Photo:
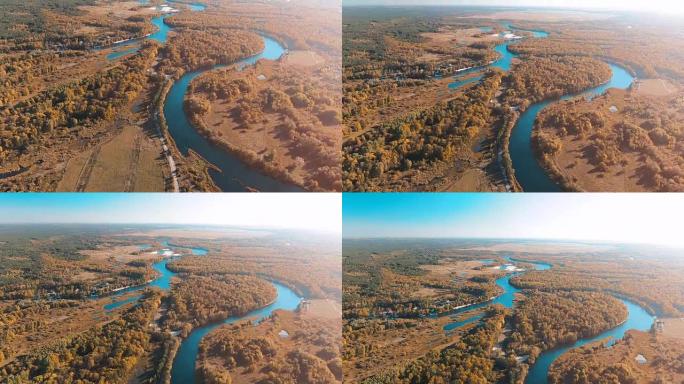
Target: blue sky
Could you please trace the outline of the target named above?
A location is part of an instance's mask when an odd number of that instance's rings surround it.
[[[507,6],[514,7],[518,6],[531,7],[552,7],[582,9],[612,9],[646,11],[651,11],[670,14],[675,13],[682,13],[684,10],[684,2],[680,0],[652,0],[648,1],[640,0],[343,0],[343,5],[347,6],[354,5],[465,5],[492,6]]]
[[[228,225],[258,227],[273,227],[316,230],[339,233],[341,226],[341,195],[331,193],[314,193],[298,194],[276,193],[201,193],[185,194],[151,193],[0,193],[0,223],[158,223]]]
[[[388,193],[354,194],[348,193],[343,195],[343,237],[349,238],[387,237],[524,238],[615,241],[633,243],[647,243],[684,246],[684,237],[681,230],[681,220],[684,216],[684,194],[594,194],[590,193],[572,194],[556,194],[452,193]]]

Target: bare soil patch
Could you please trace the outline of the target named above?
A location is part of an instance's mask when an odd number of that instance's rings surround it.
[[[663,335],[669,337],[681,339],[684,339],[684,318],[664,318],[662,319],[658,319],[664,322]]]
[[[283,60],[287,64],[297,66],[302,66],[309,67],[321,65],[324,63],[324,58],[314,51],[295,50],[293,51],[289,51]]]
[[[639,95],[662,96],[666,96],[677,92],[676,87],[672,83],[665,79],[643,79],[638,81],[636,89],[636,94]]]
[[[87,256],[91,261],[105,262],[113,259],[119,262],[127,262],[132,260],[144,258],[147,253],[142,253],[138,256],[133,254],[139,252],[139,247],[135,246],[115,246],[93,250],[87,250],[80,252]]]
[[[302,316],[305,317],[324,318],[329,319],[341,319],[342,313],[341,307],[340,303],[330,299],[316,299],[312,300],[309,300],[308,309],[307,311],[302,311]]]

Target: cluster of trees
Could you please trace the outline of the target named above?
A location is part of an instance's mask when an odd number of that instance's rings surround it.
[[[647,78],[663,76],[680,78],[684,77],[684,69],[680,55],[673,56],[671,52],[679,52],[682,42],[674,36],[666,32],[675,27],[665,24],[655,27],[651,24],[647,25],[638,23],[634,24],[629,32],[625,34],[616,34],[617,25],[607,21],[601,25],[594,23],[578,29],[576,23],[567,23],[563,25],[556,25],[560,32],[558,37],[554,36],[546,39],[527,39],[508,47],[511,51],[518,54],[539,56],[558,55],[607,57],[625,66],[642,78]]]
[[[597,292],[601,291],[623,297],[637,303],[652,313],[664,316],[682,316],[681,305],[684,301],[684,294],[677,283],[684,275],[684,269],[667,261],[644,260],[632,261],[615,259],[614,255],[602,259],[595,256],[591,259],[583,259],[574,255],[558,263],[554,263],[554,274],[535,271],[531,271],[511,279],[511,283],[518,288],[525,289],[549,291],[562,290],[577,290]]]
[[[625,334],[623,339],[608,347],[598,343],[569,351],[562,356],[552,364],[549,370],[549,382],[553,384],[582,384],[597,383],[601,384],[616,383],[636,384],[642,382],[647,378],[656,383],[669,383],[680,382],[684,377],[684,344],[681,339],[666,337],[638,331],[632,330]],[[643,354],[648,359],[645,365],[638,364],[633,360],[637,354]]]
[[[97,2],[93,0],[62,0],[50,2],[45,4],[33,1],[7,0],[0,4],[0,39],[4,38],[11,42],[4,47],[0,47],[0,51],[29,51],[39,49],[70,50],[85,50],[100,46],[105,46],[117,41],[137,37],[141,37],[154,31],[155,27],[149,22],[150,16],[140,16],[136,15],[123,18],[112,14],[102,15],[93,14],[78,8],[84,5],[92,5]],[[82,29],[84,25],[95,31]]]
[[[197,326],[222,320],[232,316],[244,315],[250,311],[264,306],[276,299],[276,291],[273,285],[262,279],[247,275],[225,275],[201,276],[189,276],[174,286],[171,292],[169,302],[169,308],[165,321],[165,326],[170,329],[181,329],[186,333]]]
[[[597,292],[565,291],[555,291],[549,292],[533,291],[526,294],[525,299],[517,305],[511,319],[513,330],[508,341],[508,349],[519,355],[529,355],[528,363],[533,364],[541,351],[551,349],[561,345],[571,344],[580,339],[594,336],[623,322],[628,316],[627,310],[621,302],[608,294]]]
[[[57,63],[60,59],[67,58],[75,58],[83,55],[83,53],[76,51],[64,51],[53,53],[21,53],[14,55],[6,55],[0,56],[0,107],[10,106],[16,101],[42,89],[43,84],[35,81],[53,75],[58,67]]]
[[[359,80],[368,81],[382,78],[401,79],[428,79],[439,73],[444,76],[453,75],[457,69],[487,64],[498,56],[492,49],[494,45],[486,44],[473,44],[468,46],[431,44],[421,35],[426,32],[437,32],[444,22],[435,18],[401,14],[392,14],[395,10],[385,10],[388,12],[380,18],[369,18],[367,14],[358,15],[353,12],[344,15],[342,48],[343,52],[345,82]],[[439,60],[426,59],[426,54],[435,55],[439,56]]]
[[[456,384],[497,382],[501,377],[501,373],[495,369],[496,360],[489,354],[503,330],[506,312],[502,307],[493,307],[486,315],[480,324],[470,330],[457,341],[440,351],[432,351],[424,356],[401,367],[389,369],[383,373],[364,380],[364,383],[397,383],[401,384],[418,383],[452,383]]]
[[[264,320],[253,331],[251,322],[220,327],[202,340],[198,361],[198,369],[206,384],[229,383],[240,374],[250,376],[250,382],[275,384],[292,382],[303,383],[340,383],[342,378],[340,347],[339,319],[317,319],[294,313],[276,312],[269,318]],[[288,336],[284,338],[278,334],[283,328],[289,331]]]
[[[35,332],[44,327],[48,320],[44,315],[53,309],[78,307],[78,303],[72,301],[60,300],[58,301],[41,302],[27,301],[19,301],[0,307],[0,365],[5,359],[14,355],[16,351],[13,349],[12,344],[18,335]]]
[[[112,383],[127,383],[132,370],[148,348],[150,341],[150,335],[147,329],[160,304],[160,296],[153,292],[148,292],[138,305],[130,309],[119,318],[105,324],[97,326],[83,333],[73,336],[69,336],[50,345],[21,356],[0,368],[0,376],[10,382],[20,382],[51,383],[55,382]]]
[[[492,110],[489,104],[499,87],[503,76],[500,71],[491,71],[486,74],[481,83],[455,98],[419,112],[415,112],[391,122],[383,124],[359,136],[344,143],[343,172],[345,190],[373,190],[381,188],[394,176],[402,173],[424,169],[436,163],[451,161],[459,151],[471,145],[472,140],[491,124]]]
[[[601,56],[603,52],[598,46],[587,41],[573,41],[565,39],[546,38],[548,39],[525,39],[516,44],[512,44],[507,48],[512,52],[519,55],[543,57],[548,56],[573,56],[577,57],[582,56]]]
[[[203,93],[211,101],[216,101],[218,100],[231,102],[237,99],[243,94],[250,94],[254,88],[253,82],[248,79],[242,78],[234,78],[230,72],[222,71],[213,71],[203,75],[191,83],[190,88],[191,93]]]
[[[92,75],[73,83],[52,88],[3,110],[0,117],[0,149],[0,159],[9,154],[24,151],[32,144],[49,142],[68,135],[71,130],[88,128],[102,121],[112,120],[116,115],[117,109],[134,99],[147,82],[146,70],[156,55],[156,46],[150,45],[138,54],[121,62],[109,70]]]
[[[160,51],[162,57],[160,64],[163,72],[176,78],[189,71],[205,68],[210,68],[218,64],[232,64],[240,59],[254,55],[260,52],[264,49],[263,39],[256,33],[237,29],[229,30],[214,30],[210,32],[187,29],[179,31]]]
[[[383,293],[377,296],[353,295],[344,296],[349,302],[345,301],[345,317],[350,318],[413,318],[424,317],[429,315],[444,314],[464,305],[480,303],[499,294],[500,290],[493,281],[487,281],[482,283],[468,282],[464,284],[440,283],[429,282],[422,285],[428,287],[448,291],[436,298],[424,298],[410,297],[411,287],[415,287],[411,280],[405,281],[401,280],[382,281]]]
[[[468,46],[432,42],[421,35],[425,32],[446,32],[457,28],[470,27],[466,25],[453,26],[447,20],[407,13],[403,10],[383,10],[383,14],[370,17],[367,13],[345,12],[343,28],[343,117],[345,137],[354,137],[359,133],[380,123],[386,123],[389,118],[395,119],[396,115],[387,113],[388,106],[398,107],[397,103],[401,98],[392,97],[399,92],[407,94],[424,89],[432,84],[432,79],[438,76],[446,77],[450,76],[460,69],[485,65],[489,62],[496,59],[497,55],[490,44],[472,44]]]
[[[315,250],[300,251],[292,250],[296,254],[284,253],[282,247],[275,251],[267,249],[264,256],[248,252],[244,255],[237,255],[229,253],[217,256],[211,255],[196,257],[187,256],[168,265],[168,268],[175,272],[188,273],[195,275],[208,276],[214,273],[221,274],[243,274],[263,276],[275,280],[287,286],[301,296],[312,298],[341,298],[341,289],[339,255],[335,257],[328,257],[324,254]],[[257,248],[262,248],[264,244],[253,244]],[[318,255],[311,259],[311,252]]]
[[[345,124],[343,127],[345,137],[358,132],[362,132],[370,123],[367,121],[369,116],[386,107],[392,104],[394,100],[391,93],[400,87],[419,87],[427,83],[424,81],[417,80],[415,81],[389,82],[386,81],[370,84],[366,82],[344,83],[342,117]]]
[[[615,383],[626,384],[636,384],[640,382],[638,376],[630,364],[624,363],[620,363],[608,366],[602,366],[599,364],[594,364],[590,365],[585,362],[578,361],[571,367],[565,367],[561,377],[559,372],[549,371],[549,382],[555,384],[611,384]]]
[[[90,262],[83,251],[96,249],[102,240],[91,235],[65,235],[52,238],[18,238],[7,240],[0,250],[0,300],[40,299],[45,300],[73,299],[75,300],[87,298],[92,294],[103,295],[110,293],[113,289],[134,285],[139,285],[151,279],[156,273],[150,266],[150,262],[119,265],[114,269],[110,263]],[[96,273],[100,278],[96,280],[82,280],[77,275],[82,272]],[[17,274],[16,270],[22,270],[22,274]]]
[[[420,266],[438,264],[439,256],[432,252],[419,251],[403,249],[384,252],[380,254],[373,252],[363,252],[346,254],[343,260],[344,284],[343,313],[346,320],[382,318],[415,318],[446,313],[460,306],[483,302],[499,294],[500,290],[493,277],[477,277],[464,281],[442,280],[429,277],[427,272]],[[423,288],[432,288],[442,293],[434,297],[415,296],[415,292]]]
[[[555,99],[567,94],[577,93],[606,82],[610,79],[611,75],[610,67],[602,61],[587,57],[553,56],[551,57],[533,57],[527,58],[515,66],[505,79],[507,86],[504,95],[509,104],[520,106],[524,109],[531,104],[546,99]]]
[[[201,126],[207,126],[202,118],[211,108],[211,102],[227,102],[234,106],[235,115],[244,129],[251,130],[266,120],[269,115],[276,114],[282,123],[276,128],[283,143],[287,150],[287,156],[296,160],[290,165],[280,164],[272,152],[260,156],[253,151],[241,151],[248,162],[279,169],[290,180],[293,174],[303,172],[304,176],[303,184],[310,190],[341,190],[340,158],[337,138],[340,121],[339,112],[340,103],[335,98],[335,87],[324,79],[309,77],[286,66],[275,64],[277,68],[267,80],[256,80],[256,71],[242,72],[249,75],[238,77],[234,71],[214,71],[206,73],[191,83],[191,97],[186,100],[186,107],[194,124]],[[213,130],[208,128],[204,130],[214,135]],[[280,148],[271,148],[274,152]]]
[[[549,157],[562,151],[562,140],[572,138],[586,142],[586,147],[582,154],[596,169],[604,174],[609,174],[621,167],[629,165],[629,158],[636,158],[639,164],[637,171],[641,183],[651,189],[659,191],[681,191],[684,187],[684,159],[678,155],[684,147],[684,135],[680,128],[684,118],[675,99],[661,100],[633,96],[628,104],[614,112],[605,112],[610,104],[617,103],[621,95],[610,93],[590,101],[578,100],[565,102],[551,107],[541,113],[537,123],[537,131],[533,138],[533,142],[546,163],[550,162]],[[635,153],[640,156],[629,156]]]

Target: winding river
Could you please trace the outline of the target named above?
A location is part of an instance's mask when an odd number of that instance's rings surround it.
[[[237,317],[229,317],[222,322],[210,324],[193,330],[188,337],[183,340],[178,350],[173,363],[171,374],[171,384],[187,384],[196,382],[195,367],[201,341],[204,336],[221,325],[234,323],[248,319],[252,319],[257,322],[271,315],[272,312],[279,309],[293,311],[297,308],[302,298],[298,296],[291,290],[283,285],[276,282],[272,282],[277,291],[277,297],[275,301],[267,306],[253,311],[243,316]]]
[[[111,311],[124,305],[130,303],[135,302],[142,298],[142,294],[131,296],[122,300],[116,299],[127,293],[141,291],[148,287],[155,287],[165,291],[170,289],[172,277],[177,274],[167,269],[167,264],[172,261],[176,260],[178,256],[165,257],[151,266],[159,273],[158,277],[145,284],[126,288],[119,291],[112,295],[112,302],[104,306],[105,311]],[[166,241],[160,242],[164,248],[170,250],[177,248],[189,249],[193,255],[199,256],[206,255],[208,250],[201,247],[193,247],[176,245],[170,244]],[[140,251],[149,249],[150,245],[139,245]]]
[[[548,383],[548,374],[551,364],[561,355],[569,350],[605,339],[608,339],[607,344],[609,345],[622,338],[627,330],[633,329],[643,331],[649,331],[654,321],[653,317],[649,314],[641,307],[636,304],[624,299],[620,299],[627,308],[629,313],[626,321],[617,327],[606,331],[594,337],[579,340],[573,344],[541,353],[535,362],[530,368],[528,375],[525,381],[526,384],[544,384]]]
[[[251,169],[239,159],[227,151],[213,144],[199,133],[190,123],[182,106],[191,80],[208,70],[200,70],[187,73],[174,83],[167,95],[163,111],[170,133],[174,140],[179,151],[186,156],[190,148],[222,171],[210,169],[209,173],[216,185],[223,191],[244,191],[248,186],[262,191],[283,192],[293,192],[302,191],[299,187],[287,184]],[[285,49],[275,40],[262,35],[265,47],[260,54],[238,61],[235,65],[242,67],[253,64],[260,59],[277,60],[285,53]]]
[[[507,308],[512,308],[515,300],[515,295],[521,291],[510,284],[510,279],[525,272],[507,273],[507,275],[496,280],[496,284],[503,290],[502,294],[486,302],[470,305],[448,312],[448,316],[453,316],[479,309],[495,304],[500,304]],[[445,325],[444,330],[449,331],[462,327],[462,326],[476,321],[482,318],[484,314],[479,314],[457,321]],[[538,262],[526,262],[525,263],[534,265],[535,270],[547,270],[551,268],[550,264]],[[503,258],[509,263],[500,267],[503,268],[514,265],[515,260],[508,257]]]
[[[531,139],[534,124],[540,111],[549,105],[559,100],[548,100],[533,104],[521,114],[512,131],[509,146],[510,154],[517,179],[525,192],[561,192],[560,186],[554,182],[540,165],[532,148]],[[602,94],[609,88],[627,89],[634,82],[634,77],[623,68],[608,62],[612,73],[609,82],[577,94],[564,95],[560,100],[565,100],[580,96],[591,98]]]
[[[200,134],[190,123],[184,109],[184,99],[191,81],[206,71],[225,66],[218,65],[211,68],[187,73],[173,84],[167,95],[163,109],[164,116],[168,126],[169,132],[181,154],[186,156],[191,149],[216,167],[209,168],[209,175],[217,186],[223,191],[243,191],[250,189],[273,192],[299,192],[304,190],[296,185],[285,183],[249,167],[237,157],[212,143]],[[255,64],[259,59],[278,60],[287,50],[276,40],[261,34],[265,48],[261,53],[241,60],[233,64],[240,68]],[[157,31],[145,37],[165,44],[171,27],[163,20],[174,13],[166,13],[151,19],[152,23],[157,27]],[[114,48],[124,48],[111,53],[106,56],[108,60],[115,60],[126,55],[136,52],[139,48],[139,38],[114,44]],[[202,11],[206,9],[205,5],[201,3],[183,4],[193,11]],[[182,4],[174,1],[167,1],[171,3]]]
[[[526,384],[548,384],[548,372],[551,365],[558,357],[569,350],[602,340],[607,339],[606,343],[609,345],[622,338],[627,330],[633,329],[643,331],[649,331],[655,319],[645,309],[630,301],[619,298],[628,310],[628,317],[625,322],[594,337],[579,340],[572,344],[546,351],[541,353],[533,365],[531,366],[525,381]],[[503,289],[504,293],[489,301],[464,307],[451,312],[447,315],[453,316],[485,307],[492,304],[500,304],[507,308],[513,308],[515,301],[515,295],[521,290],[510,285],[510,279],[525,272],[514,272],[496,280],[496,284]],[[448,324],[444,327],[444,331],[451,331],[480,320],[485,314],[478,314]],[[525,261],[525,263],[534,265],[535,270],[549,270],[552,265],[539,262]],[[505,257],[508,263],[513,264],[518,261],[509,257]]]
[[[252,311],[243,316],[230,317],[221,322],[210,324],[194,329],[187,338],[183,339],[173,362],[171,374],[171,383],[195,383],[195,367],[201,341],[205,335],[223,324],[229,324],[249,319],[257,322],[271,315],[272,312],[279,309],[291,311],[296,310],[302,299],[289,288],[277,282],[271,281],[276,290],[277,297],[273,302],[266,306]],[[153,268],[161,275],[144,285],[127,288],[118,292],[112,296],[113,302],[104,306],[105,313],[127,304],[138,301],[143,295],[132,295],[122,300],[115,299],[127,293],[140,291],[148,287],[156,287],[164,291],[170,290],[172,278],[177,275],[166,267],[168,263],[179,258],[181,256],[171,256],[153,264]],[[160,243],[165,248],[161,251],[168,250],[172,251],[178,248],[190,249],[193,255],[202,256],[208,253],[207,249],[199,247],[194,247],[171,244],[166,241]],[[144,250],[150,249],[150,245],[141,245],[139,249]]]
[[[567,100],[579,96],[592,98],[602,94],[609,88],[628,89],[634,81],[634,77],[625,69],[608,61],[611,71],[611,79],[606,83],[579,93],[566,95],[558,99],[547,100],[530,105],[520,116],[512,130],[509,145],[509,149],[516,178],[524,191],[529,192],[561,192],[560,186],[553,181],[539,163],[533,150],[531,141],[534,124],[540,111],[549,105],[560,100]],[[495,46],[495,51],[501,55],[498,59],[486,66],[470,68],[460,72],[455,77],[455,81],[449,84],[450,89],[455,90],[467,84],[478,81],[484,77],[481,73],[473,77],[465,78],[468,74],[479,72],[488,67],[497,67],[504,71],[510,71],[512,60],[519,55],[509,52],[508,46],[521,39],[510,39]],[[549,36],[547,31],[517,28],[508,23],[501,23],[502,28],[508,31],[523,31],[530,32],[534,38],[545,38]],[[482,32],[492,32],[491,27],[481,27]]]

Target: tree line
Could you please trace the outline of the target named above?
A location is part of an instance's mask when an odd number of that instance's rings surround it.
[[[524,298],[516,307],[511,317],[512,332],[507,342],[507,348],[518,355],[528,355],[528,363],[533,365],[540,352],[564,345],[572,344],[580,339],[592,337],[625,321],[628,315],[626,307],[618,300],[610,295],[598,292],[565,291],[532,291],[525,294]]]
[[[9,382],[19,382],[52,383],[56,382],[109,383],[127,383],[133,369],[149,347],[150,335],[147,329],[160,304],[159,294],[149,291],[139,303],[125,312],[121,317],[105,324],[96,326],[81,334],[66,337],[47,346],[18,357],[13,361],[0,368],[0,376]]]
[[[586,57],[560,56],[553,56],[549,57],[527,57],[521,62],[515,65],[505,79],[506,88],[504,95],[509,104],[521,106],[523,110],[531,104],[547,99],[555,99],[568,94],[574,94],[599,85],[608,81],[611,76],[610,66],[599,60]]]
[[[489,126],[492,116],[492,110],[489,104],[501,84],[503,73],[494,70],[487,73],[480,83],[452,99],[423,110],[381,125],[343,144],[343,166],[344,190],[380,190],[395,175],[423,170],[435,164],[453,159],[458,152],[470,146],[472,139]]]
[[[272,284],[256,277],[245,275],[226,275],[198,276],[188,276],[173,287],[169,299],[169,308],[164,321],[164,326],[172,330],[182,329],[182,335],[186,336],[191,329],[202,325],[223,320],[232,316],[241,316],[251,311],[265,306],[276,298],[276,291]]]
[[[108,70],[88,76],[81,80],[44,91],[3,110],[0,117],[0,150],[0,158],[15,157],[33,145],[41,143],[45,144],[68,137],[81,130],[89,128],[100,122],[114,119],[117,110],[136,97],[147,81],[146,70],[156,55],[156,45],[147,45],[145,49]]]

